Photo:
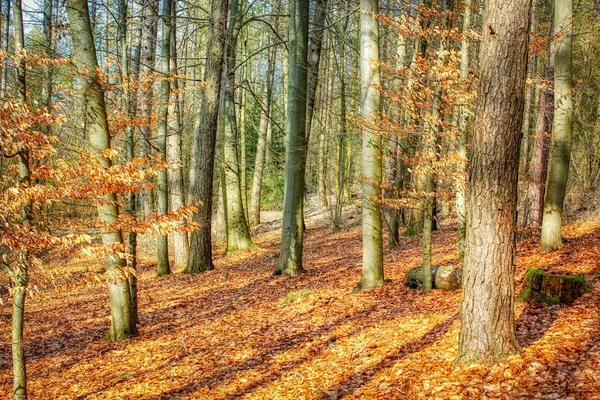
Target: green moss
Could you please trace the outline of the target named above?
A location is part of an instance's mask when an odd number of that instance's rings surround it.
[[[421,234],[421,229],[407,228],[403,234],[404,237],[413,237],[417,236]]]
[[[284,305],[293,302],[310,295],[312,293],[309,289],[304,289],[298,292],[289,292],[283,300],[281,304]]]

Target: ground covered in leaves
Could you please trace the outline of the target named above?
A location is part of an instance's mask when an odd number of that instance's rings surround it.
[[[404,273],[421,264],[420,238],[404,238],[400,250],[386,250],[385,271],[390,283],[377,290],[355,293],[351,290],[360,278],[361,240],[358,218],[353,218],[339,232],[319,224],[309,225],[305,245],[305,274],[295,277],[272,277],[277,262],[279,230],[258,234],[255,249],[216,257],[216,270],[200,275],[176,274],[156,279],[151,249],[142,252],[143,265],[140,269],[140,335],[122,343],[104,340],[109,325],[107,291],[103,284],[37,295],[27,303],[26,342],[30,397],[34,399],[342,399],[436,399],[600,399],[600,223],[575,224],[565,229],[566,243],[558,252],[540,254],[534,239],[523,240],[519,246],[517,282],[520,287],[527,267],[540,267],[563,272],[584,274],[593,290],[569,307],[517,304],[518,338],[523,351],[495,365],[456,366],[460,292],[434,291],[425,295],[402,285]],[[10,304],[0,307],[0,393],[10,394],[11,383],[9,334]],[[434,235],[434,265],[457,264],[456,233],[449,225]],[[75,270],[101,267],[88,261],[72,261],[67,267]]]

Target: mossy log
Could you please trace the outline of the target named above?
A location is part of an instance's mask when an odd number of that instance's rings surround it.
[[[445,290],[455,290],[460,288],[462,283],[462,269],[452,266],[432,266],[432,284],[433,288]],[[423,277],[422,266],[409,270],[405,277],[405,283],[408,287],[415,288],[420,288],[422,285]]]
[[[570,304],[590,289],[588,288],[585,277],[577,275],[564,275],[554,274],[541,269],[531,268],[526,273],[523,289],[518,299],[525,301],[533,301],[539,303],[544,303],[552,305],[557,304]]]

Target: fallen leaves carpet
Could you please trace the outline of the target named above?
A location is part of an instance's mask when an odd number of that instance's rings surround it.
[[[30,399],[464,399],[600,399],[600,223],[579,224],[565,228],[566,244],[554,253],[540,253],[533,238],[519,244],[517,282],[520,288],[527,267],[543,267],[557,272],[584,273],[593,290],[570,307],[517,305],[517,335],[523,351],[496,364],[460,367],[455,364],[458,343],[460,291],[423,294],[401,284],[406,271],[421,264],[420,238],[403,238],[400,250],[386,250],[385,274],[392,281],[380,289],[357,293],[351,291],[360,276],[361,252],[360,227],[356,221],[336,231],[324,226],[308,227],[304,258],[306,273],[296,277],[271,276],[277,262],[279,231],[264,233],[255,238],[258,248],[217,257],[215,270],[199,275],[177,273],[156,279],[151,245],[142,250],[139,286],[140,335],[123,342],[110,342],[104,339],[109,325],[107,290],[103,284],[36,296],[27,303],[25,338]],[[11,392],[10,331],[10,304],[0,307],[0,394]],[[434,237],[434,265],[457,264],[456,231],[444,226]],[[90,268],[88,260],[71,262],[65,268]]]

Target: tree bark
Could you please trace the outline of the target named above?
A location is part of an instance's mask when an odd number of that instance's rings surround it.
[[[381,94],[378,88],[381,84],[379,60],[379,26],[376,17],[378,10],[378,0],[360,0],[360,66],[362,107],[361,114],[364,121],[362,128],[362,159],[363,169],[362,232],[363,252],[362,275],[356,289],[369,289],[383,285],[384,281],[382,228],[381,199],[382,167],[381,161],[382,151],[382,140],[380,135],[375,129],[381,109]]]
[[[224,140],[224,161],[227,209],[227,251],[232,251],[249,248],[253,245],[250,235],[243,206],[241,187],[238,151],[238,138],[235,101],[235,80],[236,46],[235,31],[238,19],[238,8],[239,0],[232,0],[230,4],[230,10],[229,25],[226,40],[226,70],[224,74],[222,85],[222,108]]]
[[[102,156],[103,152],[111,148],[104,95],[97,72],[98,65],[91,26],[87,0],[68,0],[67,9],[74,52],[74,61],[82,80],[91,151],[97,157],[104,168],[110,168],[111,160]],[[109,336],[114,340],[124,339],[136,333],[135,320],[129,287],[128,276],[124,273],[125,261],[116,254],[106,255],[106,265],[111,277],[109,284],[109,295],[111,306],[111,325]],[[111,225],[117,222],[119,211],[116,205],[117,198],[115,194],[111,193],[104,196],[103,203],[98,206],[98,215],[100,220],[107,225]],[[114,243],[122,244],[122,236],[121,231],[106,231],[102,236],[103,243],[108,246]]]
[[[170,79],[170,63],[172,27],[172,0],[163,0],[162,9],[162,16],[161,61],[160,65],[162,77],[160,88],[160,101],[157,128],[157,145],[160,158],[162,162],[167,162],[167,145],[169,112],[168,114],[171,88]],[[166,275],[171,273],[168,249],[168,235],[164,234],[159,234],[157,240],[157,247],[158,257],[157,272],[158,276]],[[163,169],[158,172],[158,182],[157,186],[158,194],[158,215],[167,215],[169,210],[168,198],[169,200],[168,185],[168,173],[167,169]]]
[[[201,104],[195,129],[190,164],[190,178],[189,203],[194,204],[200,202],[198,211],[192,219],[201,227],[190,234],[190,252],[186,272],[197,273],[213,269],[211,229],[214,161],[216,146],[217,125],[219,113],[219,101],[223,71],[225,41],[228,6],[228,0],[213,0],[211,11],[211,30],[207,48],[205,69],[203,80],[205,84],[203,88]]]
[[[486,362],[519,351],[515,335],[514,299],[515,285],[514,281],[516,246],[516,215],[518,167],[525,90],[531,0],[487,0],[485,6],[484,29],[479,58],[480,79],[474,125],[470,175],[467,197],[467,228],[461,312],[462,324],[459,339],[459,359],[463,362]]]
[[[287,142],[285,172],[284,207],[282,229],[282,241],[280,257],[274,274],[295,275],[303,271],[302,255],[303,247],[303,202],[305,182],[305,171],[307,144],[306,139],[307,95],[308,46],[309,0],[291,0],[290,6],[288,71],[289,69],[286,132]]]
[[[562,244],[561,234],[562,216],[567,184],[570,163],[573,125],[572,74],[572,0],[561,0],[555,2],[554,25],[554,37],[557,37],[554,52],[554,103],[553,136],[547,184],[544,205],[541,236],[541,250],[546,251],[557,249]]]
[[[182,115],[183,108],[180,101],[178,92],[179,86],[179,81],[176,77],[172,82],[173,87],[170,98],[169,105],[169,135],[167,141],[167,159],[170,167],[168,177],[169,191],[169,206],[171,211],[175,212],[185,205],[182,150]],[[177,231],[172,234],[174,263],[176,268],[186,268],[189,251],[188,233],[184,231]],[[170,61],[171,69],[171,74],[178,74],[176,31],[176,2],[174,1],[172,10],[171,51]]]
[[[548,158],[550,150],[550,141],[552,129],[554,110],[553,106],[554,92],[554,56],[553,28],[551,28],[549,34],[548,42],[547,57],[544,69],[544,79],[542,93],[539,100],[533,144],[533,148],[531,160],[528,170],[528,176],[527,189],[523,213],[523,227],[537,230],[541,229],[543,214],[543,204],[548,166]]]

